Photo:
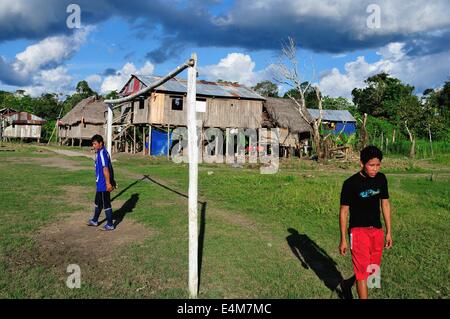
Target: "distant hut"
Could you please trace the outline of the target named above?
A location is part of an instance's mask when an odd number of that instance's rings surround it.
[[[298,106],[290,99],[267,97],[263,105],[263,119],[262,126],[266,128],[274,128],[276,127],[280,129],[279,144],[280,142],[280,156],[302,155],[302,148],[307,148],[311,130],[310,126],[302,117],[298,110]],[[310,117],[307,113],[305,116]]]
[[[0,109],[0,117],[5,117],[10,114],[19,112],[11,108],[2,108],[4,109]]]
[[[65,144],[68,143],[73,146],[75,141],[78,141],[80,147],[85,142],[89,143],[92,136],[96,134],[105,135],[105,113],[107,110],[107,106],[102,99],[98,99],[94,96],[85,99],[80,102],[69,112],[61,119],[58,122],[58,134],[61,144]]]
[[[1,138],[19,138],[23,140],[26,139],[34,139],[40,142],[41,134],[41,129],[42,125],[46,123],[46,120],[27,112],[18,112],[10,108],[0,110],[1,123],[0,124]]]
[[[322,124],[326,130],[330,131],[334,134],[343,134],[350,135],[356,132],[356,120],[351,114],[348,110],[323,110],[322,115]],[[309,114],[317,119],[319,116],[319,109],[308,109]]]

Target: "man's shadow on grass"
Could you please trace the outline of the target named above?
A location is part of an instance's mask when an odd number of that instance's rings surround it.
[[[125,216],[133,211],[139,199],[139,194],[135,193],[136,194],[132,194],[130,198],[117,210],[113,210],[113,219],[114,223],[113,224],[115,229],[122,222]],[[99,225],[103,224],[106,220],[106,218],[99,222]]]
[[[340,284],[345,282],[343,276],[337,268],[336,262],[329,256],[325,250],[324,250],[305,234],[300,234],[296,229],[288,228],[290,235],[286,237],[287,242],[292,252],[299,260],[304,269],[310,269],[314,272],[330,291],[336,292],[341,299],[351,299],[349,291],[342,291]]]
[[[135,193],[136,194],[132,194],[130,198],[123,204],[121,208],[113,212],[114,227],[116,228],[123,220],[125,216],[133,211],[139,199],[139,194]]]

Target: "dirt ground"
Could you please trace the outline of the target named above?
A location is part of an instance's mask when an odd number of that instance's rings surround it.
[[[42,166],[47,167],[59,168],[71,171],[75,171],[91,169],[93,168],[90,166],[83,165],[80,163],[60,157],[49,157],[45,158],[35,157],[11,157],[5,159],[5,161],[14,162],[25,164],[29,162],[32,163],[36,163]]]
[[[64,188],[66,191],[65,200],[83,206],[82,210],[66,214],[54,222],[42,228],[30,237],[36,242],[36,248],[22,256],[16,263],[25,266],[30,264],[43,266],[47,271],[53,271],[62,279],[67,278],[67,266],[73,264],[79,265],[85,282],[98,282],[99,278],[104,278],[105,282],[99,281],[105,289],[112,284],[108,279],[117,271],[111,266],[111,262],[115,257],[119,256],[122,249],[126,249],[128,245],[141,243],[148,237],[153,235],[154,231],[124,216],[133,211],[133,205],[130,201],[116,200],[112,201],[114,221],[117,225],[115,231],[105,232],[100,229],[105,224],[103,211],[99,220],[103,223],[98,227],[90,227],[85,224],[93,214],[93,203],[85,200],[86,189],[80,187],[69,186]]]

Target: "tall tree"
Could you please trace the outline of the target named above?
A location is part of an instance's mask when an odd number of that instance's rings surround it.
[[[438,106],[440,115],[444,118],[446,124],[448,125],[450,121],[450,81],[447,81],[444,85],[444,87],[438,92],[437,101]]]
[[[406,98],[412,96],[414,91],[414,87],[404,84],[398,79],[392,77],[385,73],[382,73],[368,78],[365,82],[368,87],[361,89],[356,88],[352,91],[353,101],[360,112],[390,120],[395,120],[397,112],[396,108],[397,108],[399,102],[402,98]]]
[[[105,100],[110,99],[118,99],[119,97],[119,95],[117,91],[115,90],[114,90],[110,92],[104,96],[104,98]]]
[[[58,100],[58,94],[47,93],[42,95],[38,98],[34,99],[34,103],[33,112],[36,115],[46,119],[56,119],[60,111],[60,104]]]
[[[329,96],[325,96],[323,99],[323,105],[324,109],[333,110],[352,110],[354,106],[350,101],[343,97],[334,98]]]
[[[434,139],[443,139],[447,138],[448,134],[448,129],[450,122],[450,118],[448,118],[448,110],[450,106],[445,106],[445,98],[442,97],[445,87],[441,90],[428,89],[424,91],[422,99],[422,105],[424,120],[421,124],[420,131],[420,136],[425,138]]]
[[[279,77],[276,82],[285,84],[291,87],[299,93],[298,98],[288,93],[287,95],[297,106],[297,110],[304,121],[310,125],[314,149],[320,162],[325,159],[327,152],[324,146],[326,138],[322,136],[320,131],[322,119],[322,102],[323,98],[319,86],[312,87],[311,83],[303,81],[301,72],[299,68],[299,62],[297,58],[297,46],[293,38],[289,37],[287,42],[282,44],[282,56],[284,59],[277,65],[279,73]],[[312,118],[309,114],[307,110],[308,107],[306,98],[307,94],[311,89],[315,92],[319,110],[319,118]]]
[[[72,95],[71,96],[67,95],[65,100],[63,103],[63,116],[69,112],[72,108],[84,99],[99,94],[91,89],[86,81],[80,81],[76,86],[76,91],[77,92]]]
[[[316,93],[314,87],[307,81],[304,82],[300,84],[300,86],[303,91],[304,89],[304,94],[305,102],[308,108],[314,109],[318,109],[318,101]],[[288,91],[284,94],[283,98],[289,98],[289,96],[299,99],[301,98],[301,94],[298,88],[293,88]]]
[[[79,82],[78,82],[76,87],[76,91],[77,93],[87,97],[94,95],[97,95],[97,92],[93,91],[89,86],[87,82],[88,81],[83,80]]]
[[[410,157],[414,159],[415,153],[416,139],[419,134],[420,130],[420,126],[424,123],[424,113],[421,106],[419,99],[414,95],[409,95],[401,98],[398,103],[395,116],[398,123],[403,127],[411,143],[410,153]]]
[[[252,87],[252,89],[262,96],[265,97],[278,97],[278,88],[276,84],[270,81],[264,81],[256,84],[256,86]]]

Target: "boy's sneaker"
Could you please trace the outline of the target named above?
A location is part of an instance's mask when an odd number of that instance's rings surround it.
[[[90,219],[87,224],[89,226],[97,227],[98,226],[98,222],[95,222],[91,219]]]
[[[106,231],[111,231],[115,229],[113,225],[110,225],[106,224],[105,226],[101,228],[101,230]]]

